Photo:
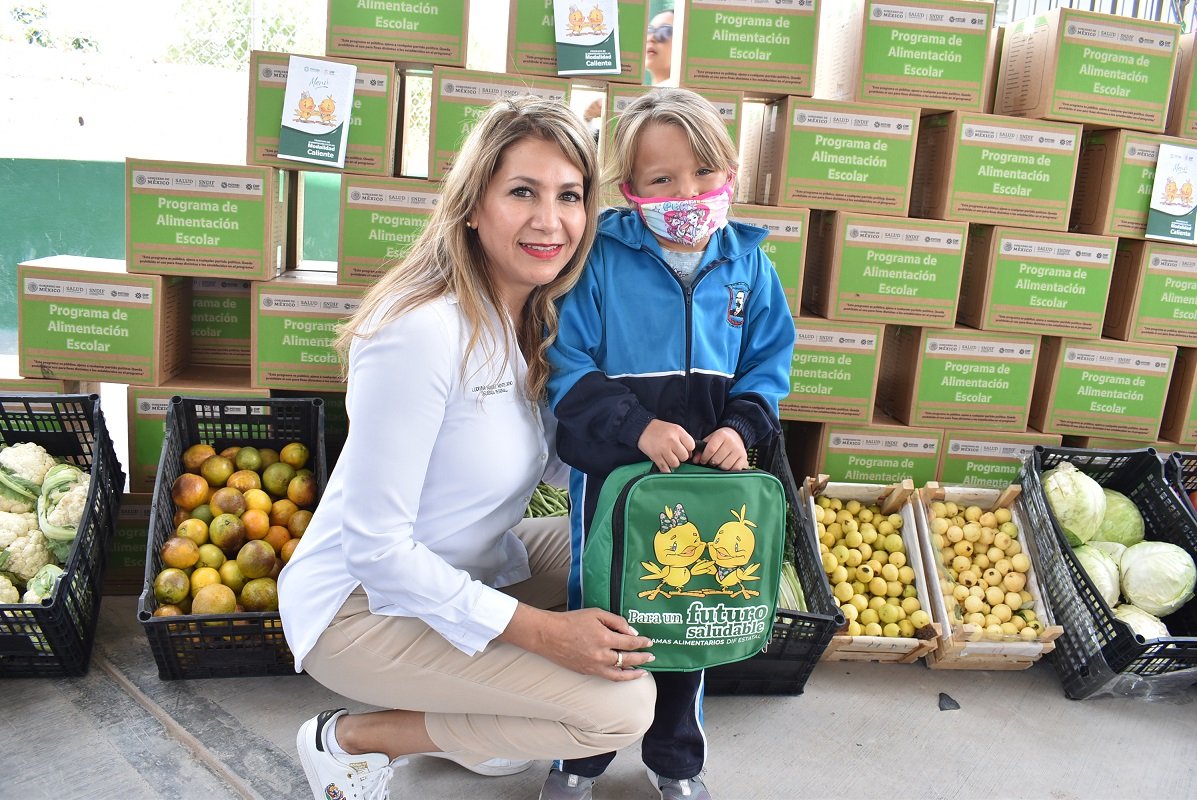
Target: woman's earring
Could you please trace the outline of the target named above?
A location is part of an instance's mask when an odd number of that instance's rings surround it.
[[[468,228],[472,230],[476,230],[477,225],[469,221],[465,222],[467,228]]]

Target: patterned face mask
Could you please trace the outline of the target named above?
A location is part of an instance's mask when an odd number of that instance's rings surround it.
[[[620,187],[623,194],[637,209],[648,228],[661,239],[693,248],[713,233],[726,225],[731,200],[734,175],[723,186],[692,198],[643,198],[631,194],[629,184],[625,183]]]

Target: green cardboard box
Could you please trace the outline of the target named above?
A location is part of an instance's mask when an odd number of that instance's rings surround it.
[[[506,72],[515,75],[535,75],[557,77],[556,38],[554,27],[553,0],[510,0],[506,65]],[[574,76],[575,82],[580,84],[591,80],[598,84],[616,82],[640,85],[644,82],[644,41],[648,18],[646,0],[618,0],[618,15],[620,50],[620,75]],[[583,0],[578,0],[576,4],[581,8],[585,7]]]
[[[340,231],[338,258],[338,284],[371,286],[388,270],[397,266],[424,229],[439,199],[439,183],[417,179],[379,178],[348,175],[342,177],[340,199]]]
[[[1160,144],[1165,143],[1184,145],[1186,140],[1161,135],[1125,130],[1104,129],[1087,131],[1083,134],[1069,227],[1072,231],[1137,239],[1144,239]]]
[[[1166,402],[1161,428],[1161,436],[1166,439],[1188,445],[1190,450],[1197,442],[1197,348],[1178,348],[1175,367]]]
[[[955,324],[965,248],[966,228],[965,223],[873,216],[857,212],[812,212],[810,232],[811,242],[803,284],[803,307],[829,319],[946,327]]]
[[[33,260],[18,265],[18,352],[22,377],[60,380],[100,381],[156,385],[167,380],[188,364],[190,332],[189,310],[190,279],[148,274],[130,274],[122,260],[62,255]]]
[[[165,433],[165,420],[171,398],[176,395],[190,397],[264,398],[270,396],[267,390],[254,389],[249,386],[249,371],[247,367],[214,366],[202,367],[193,366],[160,386],[130,385],[127,390],[127,409],[129,462],[127,466],[130,487],[133,492],[153,492]]]
[[[1062,437],[1058,435],[1044,434],[1029,428],[1024,432],[1001,432],[947,429],[944,434],[941,460],[938,471],[939,482],[949,485],[962,485],[1002,489],[1017,482],[1023,462],[1036,445],[1055,447],[1061,445]]]
[[[1165,128],[1180,36],[1178,25],[1071,8],[1058,8],[1043,14],[1026,17],[1008,25],[1004,35],[994,107],[995,114],[1075,122],[1101,127],[1114,127],[1161,133]]]
[[[700,87],[740,91],[753,98],[786,95],[811,95],[814,87],[821,12],[829,0],[793,0],[765,3],[755,0],[686,0],[675,5],[675,15],[672,75],[678,77],[680,86],[696,89]]]
[[[285,270],[288,248],[289,173],[263,166],[237,166],[126,159],[126,256],[129,272],[134,273],[268,280]]]
[[[145,586],[145,560],[146,556],[149,518],[153,497],[152,493],[126,493],[122,496],[103,575],[102,591],[105,596],[117,596],[140,595]]]
[[[364,290],[361,286],[337,286],[335,274],[310,271],[292,271],[269,282],[254,282],[252,289],[252,342],[251,387],[262,389],[294,389],[316,391],[342,391],[345,385],[341,361],[333,346],[337,326],[357,310]]]
[[[969,328],[933,329],[904,326],[886,326],[877,401],[884,411],[901,422],[915,426],[961,427],[1022,432],[1026,427],[1038,353],[1038,337],[1001,332],[986,332]]]
[[[849,422],[825,423],[787,423],[787,450],[796,476],[826,474],[832,481],[874,483],[890,483],[911,479],[919,486],[936,478],[943,435],[943,430],[906,426],[882,414],[876,414],[869,424]]]
[[[471,0],[328,0],[328,7],[325,51],[326,55],[399,62],[408,65],[439,65],[465,67]]]
[[[1197,33],[1190,32],[1182,35],[1179,39],[1177,61],[1166,127],[1166,134],[1192,139],[1197,137],[1197,83],[1194,79],[1194,70],[1197,65],[1194,56],[1197,49]]]
[[[531,77],[437,67],[433,72],[432,85],[432,103],[429,141],[429,179],[438,180],[443,177],[455,159],[460,146],[476,123],[494,103],[514,96],[530,94],[545,99],[567,102],[569,87],[568,81],[546,77]]]
[[[833,58],[839,69],[817,69],[814,96],[821,98],[914,107],[927,111],[956,109],[984,112],[994,64],[990,57],[994,11],[993,3],[965,0],[834,0],[835,5],[847,7],[842,24],[820,26],[819,58]]]
[[[200,365],[223,365],[248,367],[250,360],[250,334],[251,328],[250,281],[218,278],[193,278],[192,283],[190,363]]]
[[[960,298],[958,320],[971,326],[987,330],[1093,338],[1100,338],[1110,288],[1116,239],[1082,234],[1055,233],[1002,226],[970,225]]]
[[[758,168],[758,204],[856,211],[905,217],[909,206],[919,114],[918,110],[788,97],[766,106]]]
[[[746,204],[734,204],[731,209],[731,219],[765,228],[769,232],[761,247],[772,262],[781,280],[792,314],[797,317],[801,312],[802,283],[805,261],[810,212],[806,209],[761,206]]]
[[[78,381],[74,381],[21,377],[19,373],[19,358],[15,353],[0,355],[0,394],[15,395],[50,394],[77,394],[85,391]]]
[[[1103,334],[1109,338],[1138,342],[1197,347],[1197,250],[1191,247],[1160,242],[1124,239],[1119,241],[1115,257],[1110,296],[1106,311]]]
[[[823,422],[855,422],[866,424],[872,419],[880,363],[882,326],[831,321],[809,315],[794,318],[796,336],[790,374],[791,393],[779,403],[781,419]]]
[[[1008,224],[1026,228],[1067,231],[1080,145],[1081,126],[1038,120],[1023,120],[970,112],[951,112],[924,118],[920,124],[910,209],[911,216],[992,224]]]
[[[1107,339],[1091,340],[1043,337],[1029,422],[1031,426],[1046,433],[1153,441],[1159,438],[1165,400],[1176,356],[1176,347],[1125,343]]]
[[[301,168],[308,170],[387,176],[395,174],[400,143],[399,106],[402,95],[402,76],[394,63],[321,56],[308,57],[351,64],[357,67],[352,110],[349,117],[350,131],[345,153],[344,169],[307,163]],[[286,169],[295,169],[299,166],[295,161],[277,158],[278,144],[290,54],[254,50],[250,56],[250,101],[247,130],[247,163]]]

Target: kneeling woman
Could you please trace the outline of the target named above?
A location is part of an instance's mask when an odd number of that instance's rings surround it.
[[[409,753],[441,754],[485,775],[518,771],[528,759],[592,756],[636,742],[650,724],[656,684],[640,666],[652,659],[647,639],[637,636],[621,617],[596,609],[562,612],[570,552],[565,518],[523,521],[522,514],[538,480],[564,481],[565,469],[555,457],[555,423],[545,406],[546,350],[556,334],[555,301],[576,283],[595,233],[598,202],[594,142],[580,120],[564,104],[518,97],[492,107],[470,134],[447,177],[428,227],[406,256],[370,290],[337,342],[348,359],[348,438],[321,503],[279,582],[281,616],[298,668],[344,697],[387,710],[356,714],[328,710],[301,725],[296,746],[314,797],[386,797],[393,765]]]

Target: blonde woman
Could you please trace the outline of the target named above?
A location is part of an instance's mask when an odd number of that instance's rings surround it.
[[[297,748],[314,797],[387,797],[393,767],[408,754],[440,754],[483,774],[507,774],[527,768],[529,759],[600,753],[633,742],[649,727],[655,682],[639,667],[653,658],[624,619],[597,609],[559,612],[570,560],[564,519],[520,521],[536,482],[564,475],[554,449],[555,423],[543,404],[549,367],[545,353],[557,330],[555,301],[575,284],[596,231],[595,146],[581,121],[563,104],[519,97],[494,106],[469,135],[441,188],[441,198],[428,227],[403,260],[370,290],[336,342],[348,361],[346,406],[351,421],[347,442],[305,536],[279,579],[280,608],[286,637],[299,668],[342,696],[386,710],[357,714],[326,710],[300,726]]]

